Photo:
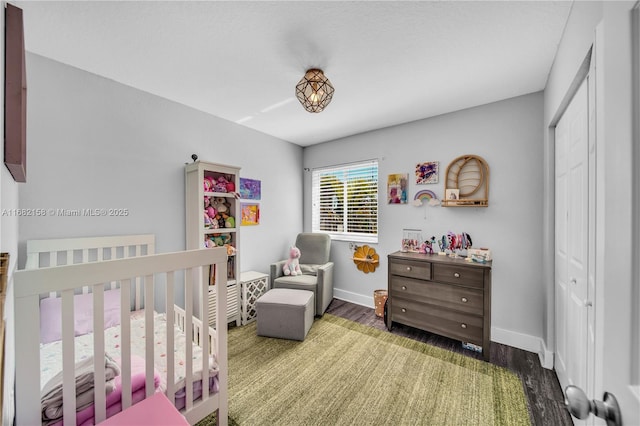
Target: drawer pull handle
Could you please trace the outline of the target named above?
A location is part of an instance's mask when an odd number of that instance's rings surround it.
[[[468,301],[469,300],[465,297],[462,297],[461,300],[463,303],[467,303]]]
[[[462,323],[461,326],[461,328],[466,329],[467,327],[468,326],[464,323]]]
[[[456,272],[457,273],[452,274],[455,276],[453,277],[459,278],[460,276],[460,274]]]
[[[407,271],[411,271],[411,267],[409,266],[407,266],[406,269]]]
[[[407,290],[407,287],[405,286],[400,287],[403,289],[401,290]]]
[[[406,313],[406,310],[407,309],[403,308],[400,310],[404,313]]]

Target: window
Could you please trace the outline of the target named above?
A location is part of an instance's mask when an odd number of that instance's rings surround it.
[[[335,239],[363,242],[377,242],[378,230],[378,163],[376,159],[364,162],[312,170],[312,231],[328,233]]]

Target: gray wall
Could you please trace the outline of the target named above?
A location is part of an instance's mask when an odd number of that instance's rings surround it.
[[[127,208],[131,213],[126,217],[24,217],[20,219],[20,267],[24,266],[25,241],[29,239],[151,233],[156,234],[157,252],[179,251],[185,248],[184,164],[191,161],[191,154],[196,153],[202,160],[240,166],[242,177],[262,180],[261,225],[241,228],[241,270],[268,272],[269,263],[283,257],[288,244],[303,227],[300,206],[302,202],[302,148],[297,146],[167,100],[34,54],[27,54],[28,88],[29,180],[20,189],[20,207],[54,209],[103,208]],[[287,188],[287,198],[283,201],[282,188]]]
[[[440,236],[450,231],[467,232],[472,236],[475,247],[490,247],[493,253],[492,339],[538,353],[543,335],[544,291],[540,275],[542,252],[541,248],[542,214],[543,96],[540,92],[486,105],[309,147],[304,152],[304,168],[312,168],[374,158],[378,158],[380,179],[379,242],[374,246],[384,260],[375,273],[366,275],[358,271],[352,261],[348,243],[333,241],[332,258],[336,262],[335,297],[373,307],[373,290],[387,288],[387,268],[386,255],[399,249],[403,228],[421,228],[423,237]],[[414,178],[409,188],[409,199],[420,189],[432,189],[439,197],[443,197],[445,169],[452,160],[463,154],[475,154],[485,158],[490,168],[489,208],[473,208],[416,207],[412,205],[386,205],[386,175],[394,173],[409,173],[412,177],[417,162],[440,161],[440,183],[431,185],[416,185]],[[305,174],[305,230],[311,229],[311,173]]]

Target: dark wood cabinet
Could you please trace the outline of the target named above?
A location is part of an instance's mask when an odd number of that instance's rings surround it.
[[[491,262],[483,264],[468,262],[461,258],[450,258],[446,256],[414,253],[396,252],[388,255],[388,301],[386,321],[387,328],[391,329],[393,322],[400,323],[458,340],[475,344],[483,347],[483,358],[488,362],[490,351],[491,306]]]

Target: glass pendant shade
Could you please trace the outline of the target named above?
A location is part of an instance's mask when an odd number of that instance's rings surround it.
[[[322,70],[316,69],[311,69],[306,72],[304,77],[300,80],[296,86],[296,97],[302,105],[308,112],[317,113],[322,112],[331,101],[334,92],[334,88],[330,82],[324,75]]]

